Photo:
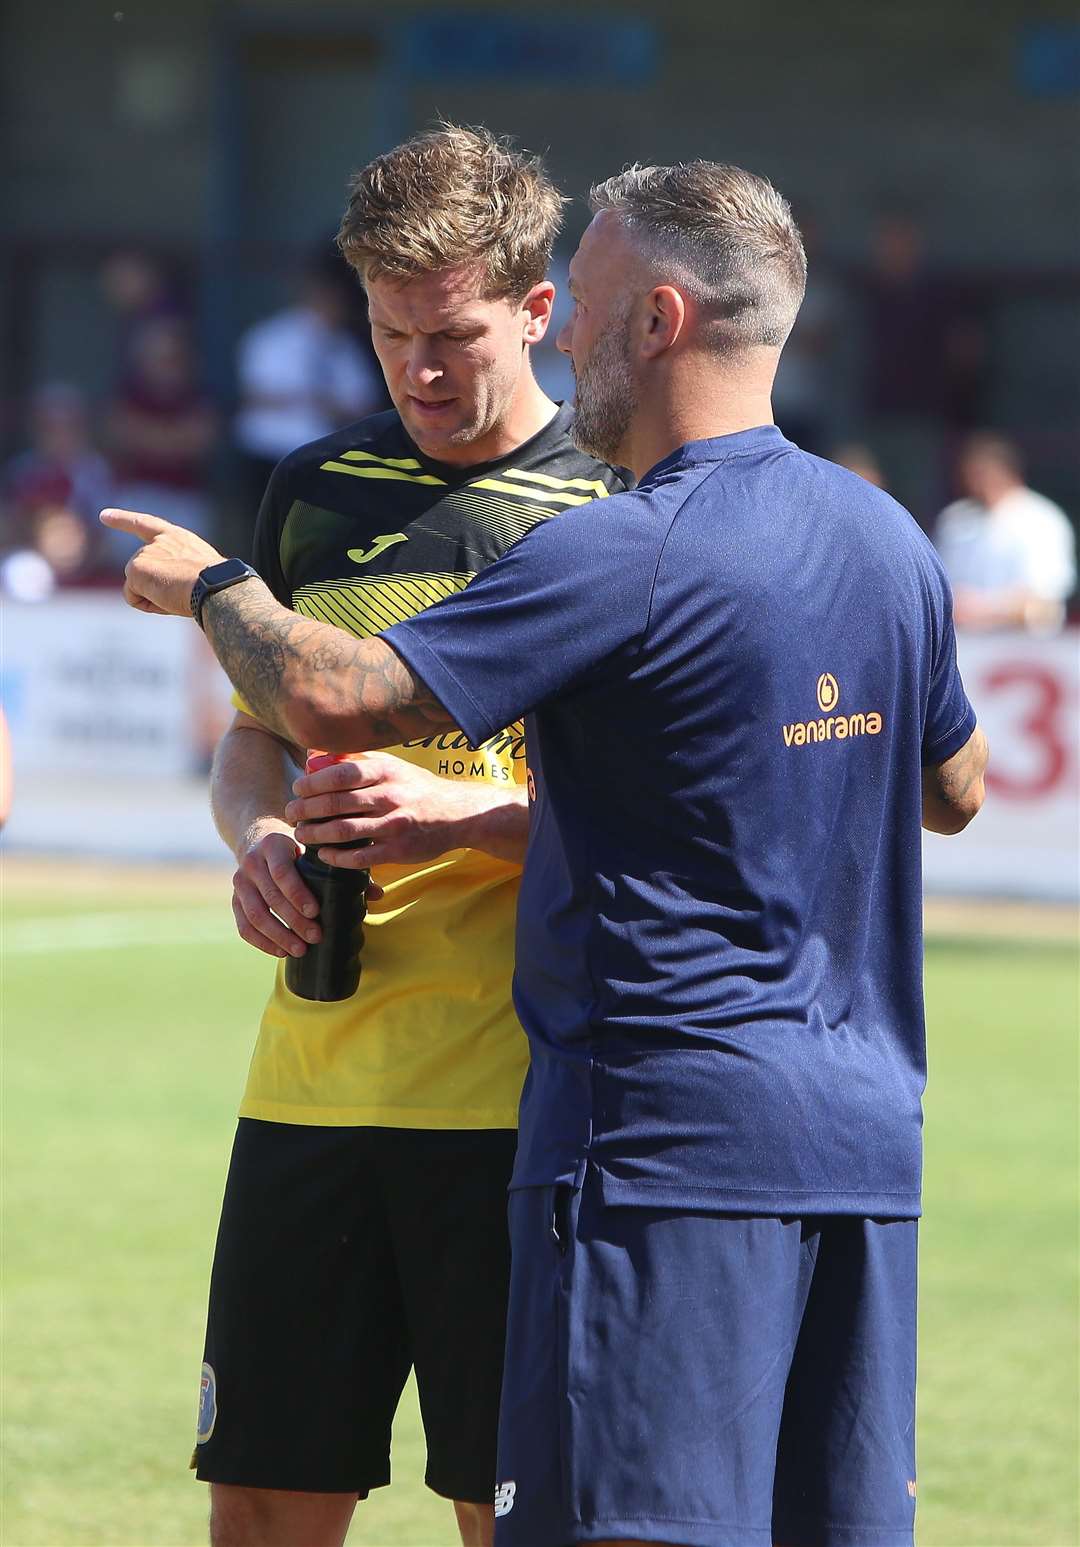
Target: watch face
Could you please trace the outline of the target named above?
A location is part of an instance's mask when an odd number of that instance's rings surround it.
[[[237,558],[232,558],[208,567],[203,571],[200,577],[208,588],[219,586],[223,583],[239,578],[249,573],[249,567],[241,560]]]

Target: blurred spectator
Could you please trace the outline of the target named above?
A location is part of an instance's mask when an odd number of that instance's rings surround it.
[[[67,580],[79,580],[101,575],[107,540],[97,521],[97,513],[112,497],[112,477],[106,460],[93,448],[85,399],[75,386],[55,384],[42,388],[32,399],[29,427],[31,446],[8,463],[0,479],[0,501],[3,513],[3,547],[10,552],[32,553],[42,549],[42,539],[58,563],[46,562]]]
[[[146,324],[160,319],[185,320],[185,314],[174,282],[159,259],[140,249],[124,248],[115,251],[106,258],[101,271],[101,285],[107,302],[117,318],[118,328],[116,378],[123,381],[131,367],[133,347]]]
[[[1050,631],[1062,625],[1067,599],[1076,581],[1075,534],[1062,508],[1025,485],[1018,450],[1009,440],[988,433],[971,436],[962,448],[957,473],[966,497],[949,505],[940,516],[936,533],[937,546],[954,590],[954,615],[958,626],[974,629],[1020,627]]]
[[[132,340],[128,373],[110,408],[108,431],[118,483],[115,502],[127,508],[149,511],[206,535],[211,535],[211,513],[207,490],[207,464],[217,430],[217,415],[199,384],[187,325],[178,318],[162,317],[144,323]]]
[[[829,460],[853,472],[876,487],[885,490],[883,471],[872,450],[863,443],[851,442],[839,445],[829,452]]]
[[[242,336],[238,349],[240,404],[235,423],[235,439],[245,463],[245,483],[253,517],[274,465],[291,451],[377,409],[385,403],[382,379],[371,355],[350,335],[349,324],[354,300],[343,287],[340,256],[332,251],[321,255],[308,267],[299,303],[256,324]]]
[[[102,568],[91,563],[91,538],[84,523],[70,509],[43,507],[34,513],[24,534],[25,544],[4,553],[0,561],[0,592],[14,600],[35,602],[47,599],[59,585],[78,584],[105,577]]]
[[[972,301],[930,268],[925,256],[922,231],[911,217],[894,211],[879,218],[872,237],[870,270],[865,282],[866,361],[864,399],[868,420],[864,433],[885,467],[891,489],[924,525],[940,501],[944,489],[945,448],[950,430],[969,427],[977,419],[984,349],[982,326]]]
[[[837,430],[837,388],[836,347],[841,324],[842,294],[826,259],[820,251],[817,221],[811,212],[803,209],[798,217],[807,257],[807,289],[793,330],[783,350],[773,389],[773,405],[776,422],[786,437],[811,454],[824,455]]]
[[[92,446],[89,418],[84,397],[76,387],[58,382],[40,389],[31,400],[29,425],[30,449],[13,457],[3,471],[2,492],[6,521],[18,523],[45,506],[69,508],[89,526],[96,525],[97,512],[108,499],[112,481],[107,462]]]

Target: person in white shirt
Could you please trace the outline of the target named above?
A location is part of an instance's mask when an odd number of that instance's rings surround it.
[[[1057,630],[1064,621],[1065,603],[1076,582],[1076,542],[1073,528],[1064,511],[1054,502],[1026,486],[1018,449],[1004,437],[982,433],[971,436],[962,447],[958,467],[961,485],[967,497],[950,504],[939,516],[935,542],[954,591],[954,618],[958,627],[983,630],[1015,627],[1043,631]]]
[[[382,407],[384,398],[376,367],[347,328],[347,299],[335,268],[341,260],[318,260],[309,268],[299,304],[274,314],[248,329],[241,338],[236,356],[240,401],[234,428],[235,441],[248,466],[248,481],[256,506],[273,468],[288,453]]]

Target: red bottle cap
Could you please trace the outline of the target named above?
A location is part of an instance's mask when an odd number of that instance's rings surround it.
[[[305,772],[311,773],[330,765],[350,760],[351,754],[347,753],[338,754],[309,750],[306,761]]]

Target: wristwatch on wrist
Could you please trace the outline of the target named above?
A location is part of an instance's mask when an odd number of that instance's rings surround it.
[[[250,578],[259,578],[256,570],[238,558],[230,558],[220,563],[209,566],[201,571],[193,586],[190,599],[191,613],[197,624],[202,628],[202,612],[206,599],[217,592]]]

